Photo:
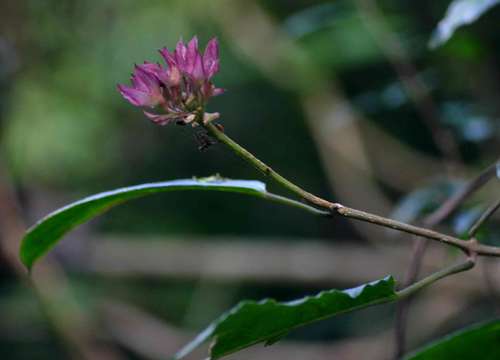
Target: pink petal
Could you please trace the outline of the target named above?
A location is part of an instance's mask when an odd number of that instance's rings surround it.
[[[168,123],[173,121],[174,119],[171,115],[165,114],[166,115],[161,115],[150,113],[146,111],[143,111],[143,112],[147,118],[148,117],[154,123],[162,126],[168,124]]]
[[[208,43],[205,50],[203,58],[204,68],[206,73],[209,80],[213,75],[219,71],[219,49],[218,42],[217,38],[212,38]]]
[[[217,96],[222,94],[226,92],[226,90],[222,88],[215,88],[215,86],[212,90],[212,96]]]
[[[186,61],[184,71],[189,74],[192,74],[196,62],[199,55],[198,48],[198,40],[196,36],[194,36],[189,42],[187,48]]]
[[[176,48],[175,53],[174,52],[176,62],[180,69],[183,70],[186,68],[187,62],[187,49],[184,43],[183,43],[181,39],[177,44]]]
[[[131,80],[134,88],[143,92],[148,93],[155,95],[161,94],[161,92],[159,80],[156,75],[152,74],[149,70],[144,68],[141,66],[136,65],[134,73]]]
[[[117,87],[122,96],[133,105],[136,106],[148,106],[150,102],[150,98],[148,94],[136,89],[128,87],[124,85],[118,85]]]
[[[166,84],[171,87],[175,86],[179,86],[181,82],[182,78],[181,72],[177,66],[176,66],[169,68],[168,76],[168,80]]]
[[[136,81],[138,81],[145,86],[147,90],[151,90],[159,86],[157,79],[150,71],[142,66],[140,66],[136,65],[135,69],[135,73]]]
[[[131,78],[131,82],[134,88],[138,90],[146,92],[148,90],[147,86],[144,82],[142,78],[135,73],[134,73]]]
[[[158,80],[168,86],[170,74],[170,69],[166,69],[161,66],[162,65],[146,62],[142,65],[138,66],[141,70],[151,75]],[[156,92],[160,91],[158,90],[159,85],[155,80],[152,84],[147,83],[150,90],[154,90]]]
[[[197,53],[198,55],[198,40],[197,36],[194,36],[189,42],[187,48],[187,57],[188,61],[190,61],[194,63],[194,59],[196,55]]]
[[[195,57],[193,67],[191,71],[190,70],[190,74],[194,80],[203,80],[205,77],[205,72],[203,67],[203,63],[201,55],[198,52]]]
[[[163,69],[160,64],[154,63],[149,62],[145,61],[144,64],[136,66],[139,68],[143,71],[153,75],[155,75],[161,72]]]
[[[163,48],[159,50],[159,51],[161,55],[164,59],[168,66],[171,67],[176,66],[175,54],[170,52],[166,47]]]
[[[202,92],[206,102],[210,97],[215,96],[217,96],[223,94],[225,91],[225,89],[220,88],[216,88],[213,84],[209,82],[205,82],[202,88]]]

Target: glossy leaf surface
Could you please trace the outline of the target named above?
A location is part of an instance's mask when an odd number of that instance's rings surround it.
[[[278,302],[272,299],[266,299],[258,302],[254,301],[243,301],[216,320],[211,324],[191,342],[178,352],[175,359],[181,359],[207,340],[213,340],[210,350],[210,359],[217,359],[263,341],[267,345],[271,345],[285,336],[293,329],[340,314],[370,306],[395,300],[397,296],[395,292],[395,281],[391,276],[386,278],[347,290],[333,290],[323,291],[314,296],[310,296],[288,302]]]
[[[197,179],[188,179],[151,183],[116,189],[90,196],[70,204],[53,212],[42,219],[29,229],[22,241],[20,255],[23,264],[30,269],[36,260],[46,253],[69,231],[79,225],[103,213],[113,207],[128,201],[153,194],[172,191],[184,191],[191,190],[212,191],[233,192],[262,197],[267,194],[265,184],[259,181],[222,179],[218,177]]]

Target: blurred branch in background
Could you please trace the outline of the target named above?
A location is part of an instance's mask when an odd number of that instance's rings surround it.
[[[380,272],[400,272],[405,268],[407,248],[398,249],[393,247],[384,252],[360,246],[326,244],[318,241],[301,241],[296,244],[270,239],[260,244],[251,239],[231,238],[215,241],[167,238],[135,238],[128,236],[94,236],[87,259],[68,258],[69,263],[89,264],[90,268],[82,267],[73,269],[80,273],[90,272],[93,276],[132,280],[154,278],[188,280],[202,278],[209,282],[275,284],[283,284],[324,287],[340,283],[346,286],[374,278],[372,265]],[[172,353],[189,339],[190,335],[128,304],[120,304],[113,300],[104,300],[101,310],[106,332],[124,347],[148,359],[156,359]],[[442,282],[440,288],[430,288],[415,304],[417,312],[410,320],[415,334],[411,344],[419,344],[440,329],[441,325],[461,313],[468,303],[482,297],[480,273],[470,272],[460,279],[450,278]],[[372,359],[386,359],[389,351],[386,344],[390,336],[389,330],[379,334],[337,341],[331,345],[286,342],[274,348],[262,348],[250,349],[237,357],[253,359],[270,353],[289,358],[295,353],[320,357],[332,353],[347,359],[357,359],[364,351],[373,350]],[[433,271],[443,260],[443,253],[430,253],[426,260],[425,270]]]
[[[292,285],[297,284],[320,287],[329,287],[341,285],[345,287],[366,282],[391,273],[403,273],[407,265],[409,246],[399,246],[386,244],[376,248],[356,244],[352,241],[338,244],[312,239],[296,239],[291,243],[279,238],[258,239],[235,237],[211,239],[201,238],[151,237],[123,235],[103,236],[94,235],[89,247],[79,259],[75,254],[67,259],[69,271],[88,273],[106,277],[130,279],[139,278],[160,278],[194,280],[202,278],[213,281],[244,283],[274,284],[279,283]],[[462,293],[479,295],[483,289],[480,271],[472,271],[465,274],[459,279],[451,278],[442,283],[440,288],[455,294]],[[438,248],[431,251],[425,259],[423,269],[427,272],[433,272],[451,256]],[[500,264],[497,266],[492,271],[500,270]],[[70,264],[83,264],[76,267]]]
[[[366,26],[394,68],[400,80],[416,107],[422,119],[432,134],[435,145],[439,148],[441,153],[448,161],[452,161],[456,166],[461,158],[458,145],[449,129],[443,128],[439,113],[427,87],[418,74],[417,70],[404,46],[395,32],[391,30],[375,0],[357,0],[356,3],[360,14]],[[400,358],[405,352],[407,308],[412,300],[408,299],[397,304],[395,327],[395,359]],[[407,286],[413,283],[417,278],[422,260],[428,244],[428,240],[415,238],[414,248],[405,280],[402,286]],[[447,201],[445,205],[424,221],[424,227],[433,228],[443,220],[445,214],[449,215],[452,209],[456,209],[460,201]],[[456,195],[454,200],[460,200]]]
[[[204,277],[226,281],[271,283],[276,282],[322,286],[329,286],[339,283],[349,285],[371,280],[378,274],[382,276],[403,269],[406,262],[404,254],[408,247],[404,246],[396,246],[375,248],[357,245],[352,241],[342,244],[329,244],[325,241],[310,239],[296,239],[292,243],[279,238],[262,238],[257,241],[251,238],[231,237],[217,237],[217,239],[190,239],[171,237],[157,238],[142,237],[141,241],[129,235],[119,236],[94,236],[87,257],[80,259],[70,258],[69,267],[73,263],[83,263],[83,270],[107,276],[130,277],[169,277],[190,279]],[[437,261],[440,259],[432,256],[429,261]],[[377,269],[377,274],[373,274],[373,268]]]
[[[221,70],[217,81],[228,93],[214,101],[226,130],[261,155],[288,177],[329,198],[380,214],[391,214],[395,203],[403,194],[445,177],[474,178],[478,167],[498,151],[498,119],[465,109],[480,104],[498,115],[497,38],[494,31],[498,16],[488,26],[470,31],[463,29],[437,53],[424,52],[422,43],[441,3],[377,2],[371,0],[302,2],[239,0],[145,2],[31,1],[2,3],[0,30],[14,40],[20,58],[8,51],[7,62],[20,62],[10,101],[0,93],[0,110],[8,109],[2,127],[2,156],[8,164],[0,178],[0,231],[2,251],[17,275],[6,274],[2,289],[0,357],[29,347],[52,358],[62,351],[51,342],[61,336],[70,357],[100,360],[127,358],[163,359],[172,354],[193,335],[186,330],[202,327],[217,310],[221,312],[239,299],[271,296],[284,300],[321,288],[357,285],[391,273],[403,274],[411,257],[408,241],[394,241],[394,232],[364,224],[342,220],[325,223],[244,200],[238,208],[224,199],[172,196],[172,201],[149,199],[114,211],[69,239],[55,252],[67,272],[51,261],[39,265],[32,285],[17,261],[18,242],[25,227],[16,196],[16,187],[26,189],[22,203],[36,217],[77,196],[133,183],[223,172],[223,176],[254,177],[254,172],[216,146],[200,156],[187,128],[157,128],[144,122],[139,111],[123,106],[113,86],[125,79],[131,61],[158,60],[151,49],[173,46],[181,35],[185,40],[198,33],[201,42],[217,34],[221,43]],[[498,306],[499,261],[479,259],[485,273],[474,270],[430,288],[417,297],[408,316],[409,330],[408,348],[416,346],[474,318],[491,315]],[[258,347],[232,357],[246,359],[363,359],[386,360],[390,355],[392,306],[374,319],[370,312],[325,323],[320,332],[314,328],[274,347]],[[429,247],[421,271],[432,272],[457,255],[440,247]],[[46,321],[37,333],[37,318],[25,310],[24,301],[40,296],[43,310],[57,331],[46,332]],[[497,184],[492,182],[465,203],[491,202],[500,197]],[[452,232],[453,215],[446,222],[425,220]],[[449,132],[463,125],[460,138],[450,145]],[[37,296],[14,293],[34,286]],[[5,44],[0,40],[0,79],[5,69],[1,59]],[[443,118],[450,103],[453,125]],[[365,330],[365,323],[375,324],[377,329]],[[325,187],[321,165],[330,182]]]
[[[22,237],[26,228],[20,216],[20,208],[17,202],[15,192],[4,167],[0,164],[0,245],[5,259],[22,282],[31,288],[38,299],[41,309],[67,349],[67,356],[76,359],[85,359],[112,360],[122,358],[111,347],[98,344],[94,341],[93,336],[96,332],[86,315],[79,308],[74,299],[67,279],[62,270],[53,262],[43,262],[31,279],[18,259],[18,251],[19,241]]]
[[[146,359],[157,360],[163,360],[174,353],[186,343],[191,335],[160,320],[156,317],[132,305],[108,299],[101,302],[99,311],[102,315],[102,322],[107,331],[113,339],[126,348]],[[202,358],[204,354],[202,349],[193,355],[193,358]]]
[[[428,228],[434,228],[451,215],[474,193],[487,184],[490,180],[496,176],[496,172],[498,160],[488,167],[470,181],[443,203],[434,211],[423,219],[424,226]],[[395,325],[395,357],[398,358],[404,354],[406,347],[406,340],[408,309],[412,300],[412,296],[398,303],[396,312]],[[428,239],[421,239],[415,238],[412,254],[406,275],[402,286],[407,286],[415,282],[419,274],[423,259],[429,243]],[[491,285],[486,278],[486,283],[492,289]],[[474,225],[468,232],[473,233]]]
[[[35,274],[29,275],[19,260],[18,256],[20,240],[23,236],[27,227],[24,222],[21,206],[19,203],[16,189],[3,158],[0,158],[0,250],[1,258],[18,279],[22,287],[27,287],[36,298],[39,306],[38,310],[43,313],[51,331],[54,331],[65,349],[67,358],[76,359],[117,360],[122,358],[111,346],[95,342],[93,336],[96,332],[87,316],[79,307],[73,294],[68,280],[62,269],[54,262],[48,261],[43,263]],[[13,79],[14,71],[19,69],[18,57],[13,47],[0,36],[0,111],[2,116],[8,92],[11,88],[7,84]]]
[[[406,49],[394,31],[389,26],[377,4],[377,0],[356,0],[357,7],[366,27],[384,53],[389,62],[391,63],[407,93],[413,102],[422,120],[429,130],[435,145],[440,151],[447,161],[454,163],[460,162],[461,157],[458,144],[450,130],[443,127],[438,110],[431,96],[428,88],[419,75],[418,71]]]

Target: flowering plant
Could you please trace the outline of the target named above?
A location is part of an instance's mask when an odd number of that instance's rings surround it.
[[[21,260],[29,268],[57,242],[69,230],[116,205],[149,194],[168,191],[191,190],[232,191],[295,207],[321,217],[330,218],[336,215],[403,232],[452,246],[464,252],[464,259],[418,281],[413,280],[401,289],[397,288],[394,279],[390,276],[354,288],[341,291],[335,289],[323,291],[316,295],[285,303],[279,303],[273,300],[265,300],[260,302],[244,301],[220,317],[190,343],[176,354],[175,359],[182,358],[207,339],[211,338],[210,359],[216,359],[260,342],[271,344],[282,338],[292,329],[342,313],[384,303],[406,300],[417,291],[445,277],[474,268],[478,256],[500,257],[500,247],[482,244],[477,241],[476,232],[500,206],[499,200],[486,210],[467,232],[467,240],[435,231],[431,229],[457,209],[466,198],[496,175],[497,165],[492,165],[461,191],[442,204],[426,221],[426,227],[417,226],[348,207],[336,202],[332,202],[312,194],[281,175],[225,134],[220,125],[211,122],[219,118],[219,113],[206,113],[205,108],[210,98],[224,92],[212,83],[212,78],[219,70],[219,56],[218,41],[214,38],[208,42],[203,55],[199,50],[197,37],[193,37],[187,44],[180,40],[173,52],[164,47],[159,51],[166,64],[146,62],[135,66],[130,85],[117,85],[122,96],[133,105],[144,109],[144,114],[156,124],[163,125],[173,122],[180,125],[200,126],[211,136],[299,199],[293,199],[268,192],[264,184],[258,181],[232,180],[216,177],[187,179],[145,184],[117,189],[85,198],[50,214],[28,230],[21,247]],[[481,327],[483,333],[499,328],[499,321]]]
[[[210,79],[219,71],[219,46],[216,38],[210,39],[202,55],[198,48],[198,40],[195,35],[187,45],[181,40],[177,43],[176,49],[172,52],[165,47],[158,50],[168,66],[165,67],[158,63],[145,62],[141,65],[136,65],[131,78],[132,86],[118,85],[118,89],[124,98],[129,101],[132,105],[149,109],[156,109],[157,113],[144,110],[144,114],[156,124],[163,125],[174,122],[180,125],[191,124],[195,126],[200,121],[208,122],[218,117],[218,113],[202,115],[206,104],[211,97],[222,94],[224,90],[214,86]]]

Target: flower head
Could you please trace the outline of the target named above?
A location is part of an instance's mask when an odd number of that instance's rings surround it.
[[[129,101],[132,105],[153,110],[154,112],[144,110],[144,114],[155,123],[163,125],[173,121],[179,124],[197,124],[197,121],[203,121],[208,118],[203,115],[204,108],[210,97],[220,95],[225,91],[214,86],[210,79],[219,71],[219,63],[218,42],[216,38],[210,39],[202,55],[198,48],[198,40],[195,35],[186,45],[182,40],[178,42],[173,53],[166,48],[158,50],[168,66],[147,62],[141,65],[136,65],[131,80],[133,86],[118,85],[118,89],[124,98]]]

